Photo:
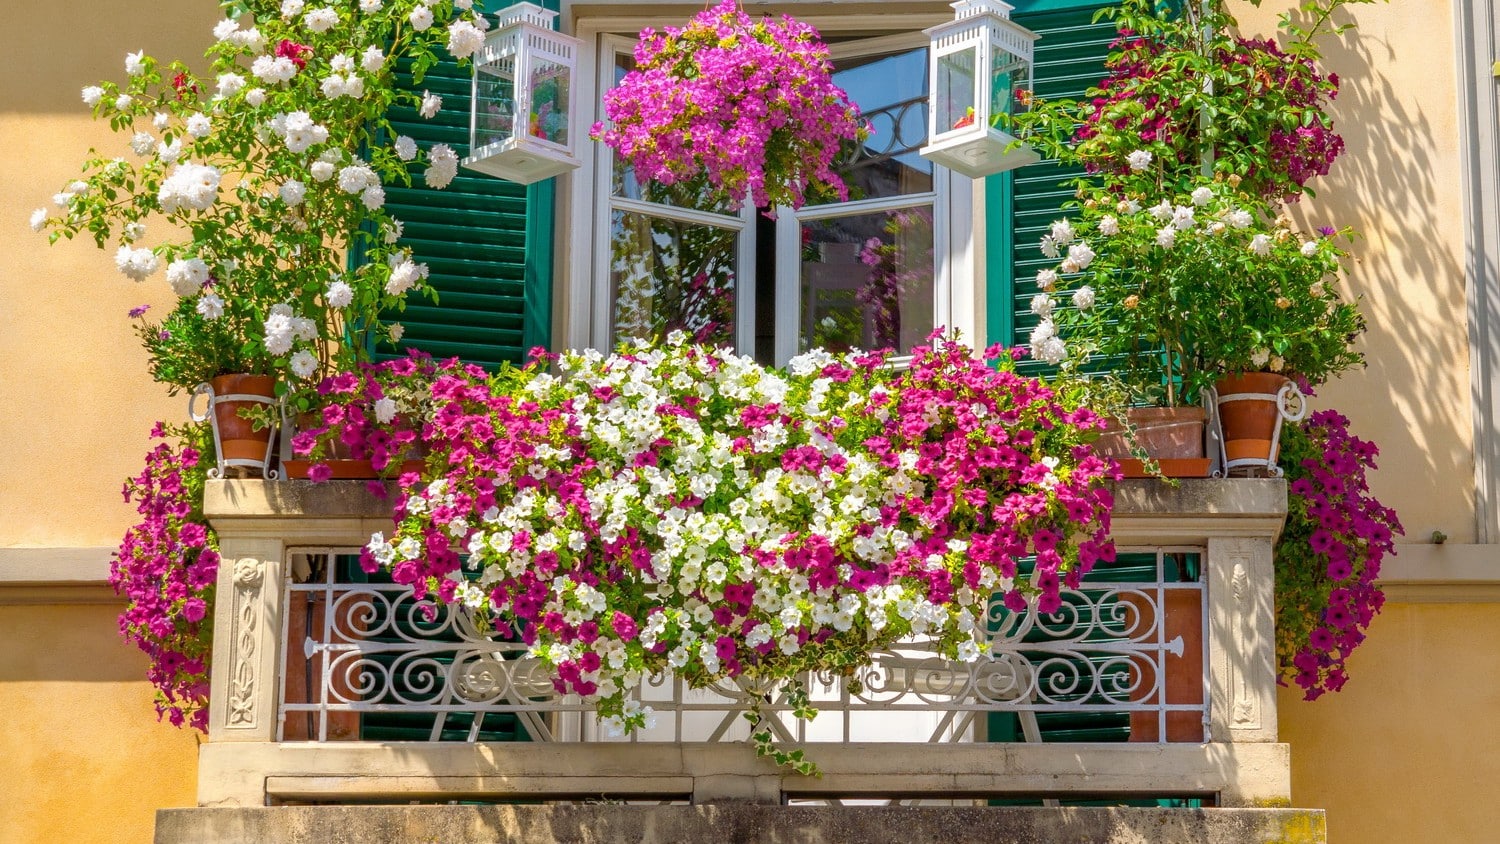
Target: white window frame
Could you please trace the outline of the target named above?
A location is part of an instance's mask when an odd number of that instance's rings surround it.
[[[560,186],[559,229],[570,234],[556,239],[557,288],[555,312],[560,319],[553,332],[567,348],[607,348],[610,341],[609,251],[595,248],[607,236],[612,209],[647,210],[640,203],[610,197],[607,149],[590,141],[596,149],[580,156],[582,166]],[[982,328],[983,292],[977,272],[974,204],[976,191],[970,179],[935,165],[932,198],[934,221],[934,322],[976,342]],[[684,4],[681,15],[668,18],[599,16],[577,18],[573,33],[583,41],[577,74],[580,121],[589,126],[603,118],[600,102],[602,87],[612,83],[613,67],[601,67],[605,49],[623,39],[628,43],[641,28],[679,24],[699,8]],[[824,33],[886,31],[894,34],[852,42],[861,52],[887,43],[893,50],[926,42],[921,30],[951,18],[951,13],[938,12],[923,14],[895,11],[824,17],[798,15]],[[736,313],[736,345],[749,350],[754,338],[754,237],[740,237],[741,268],[735,282],[742,306]],[[782,324],[789,312],[794,329],[799,308],[787,307],[781,287],[790,278],[791,296],[797,296],[796,278],[785,267],[796,266],[795,256],[786,254],[788,239],[779,235],[776,359],[784,363],[795,346],[795,330],[788,340]],[[850,213],[845,205],[806,207],[777,226],[794,225],[796,221]],[[870,201],[869,212],[926,203],[929,193]],[[677,208],[670,214],[651,204],[649,213],[690,222],[704,222],[704,212]],[[746,209],[746,231],[754,232],[753,209]],[[724,225],[724,217],[710,214],[715,225]],[[836,45],[835,55],[855,47]]]

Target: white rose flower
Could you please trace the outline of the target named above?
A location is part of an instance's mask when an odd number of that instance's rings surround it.
[[[1172,219],[1175,212],[1174,206],[1168,200],[1164,200],[1158,204],[1149,208],[1148,210],[1151,216],[1160,221],[1166,221]]]
[[[353,289],[349,284],[341,280],[334,280],[329,286],[324,294],[325,302],[331,307],[341,309],[351,304],[353,299]]]
[[[1050,234],[1042,237],[1039,243],[1039,248],[1045,257],[1056,260],[1059,256],[1059,252],[1058,245]]]
[[[1069,247],[1068,254],[1068,259],[1080,270],[1087,268],[1096,256],[1095,252],[1084,242],[1080,242]]]
[[[388,424],[393,421],[396,414],[396,402],[388,397],[384,397],[376,401],[373,409],[378,423],[383,424]]]
[[[1208,205],[1212,200],[1214,195],[1212,189],[1207,186],[1200,186],[1191,193],[1191,200],[1194,205],[1200,207]]]
[[[1175,244],[1177,234],[1177,230],[1173,227],[1169,225],[1158,230],[1155,241],[1158,246],[1168,249],[1172,248]]]
[[[170,214],[183,209],[205,211],[217,201],[221,175],[215,167],[187,162],[176,166],[172,173],[163,181],[158,192],[158,200],[164,212]]]
[[[473,4],[473,0],[454,0],[454,5],[456,9],[462,10],[466,11],[472,9]]]
[[[104,91],[102,87],[96,86],[88,86],[82,89],[82,99],[85,104],[91,107],[96,106],[102,99],[104,95]]]
[[[466,58],[470,56],[483,46],[485,39],[485,33],[472,23],[467,21],[459,20],[452,23],[449,28],[448,49],[456,58]]]
[[[1107,236],[1113,236],[1119,233],[1119,227],[1117,219],[1113,216],[1106,216],[1102,217],[1098,225],[1098,229],[1101,234]]]
[[[1176,206],[1173,213],[1173,225],[1180,231],[1185,231],[1193,227],[1195,216],[1195,210],[1190,206]]]
[[[290,358],[290,369],[295,376],[300,379],[310,378],[318,369],[318,359],[306,350],[299,350]]]
[[[215,25],[213,29],[213,34],[216,40],[221,42],[230,40],[238,31],[238,22],[231,18],[226,18]]]
[[[159,131],[165,130],[170,125],[170,117],[167,113],[161,112],[156,112],[153,117],[152,124],[155,129]]]
[[[397,138],[394,145],[395,151],[398,158],[404,161],[409,161],[413,159],[417,152],[417,147],[415,142],[412,138],[402,135]]]
[[[247,103],[253,107],[260,107],[265,101],[266,94],[263,88],[256,87],[246,91],[244,99]]]
[[[332,178],[335,171],[335,165],[330,162],[320,160],[313,163],[309,168],[311,177],[316,181],[321,182],[325,182]]]
[[[1053,289],[1059,280],[1058,272],[1049,268],[1038,271],[1036,278],[1037,286],[1044,291],[1049,291]]]
[[[1050,231],[1050,236],[1054,242],[1059,246],[1067,245],[1074,237],[1074,233],[1069,220],[1065,219],[1053,222]]]
[[[146,228],[144,224],[137,222],[131,222],[124,225],[122,236],[128,242],[135,242],[144,236]]]
[[[445,144],[437,144],[428,152],[429,165],[424,177],[425,183],[430,187],[437,189],[446,188],[457,175],[458,157],[451,147]]]
[[[377,211],[385,205],[386,197],[384,189],[378,185],[371,185],[363,190],[361,194],[361,201],[368,210],[373,211]]]
[[[133,102],[131,95],[122,93],[115,99],[114,104],[115,109],[123,111],[129,108]]]
[[[265,38],[256,27],[251,27],[250,29],[235,33],[231,40],[236,44],[253,53],[261,52],[265,46]]]
[[[1226,217],[1227,222],[1233,227],[1237,229],[1243,229],[1249,227],[1253,222],[1253,216],[1248,212],[1241,209],[1235,209],[1229,213]]]
[[[378,47],[372,46],[365,50],[361,57],[361,66],[366,72],[373,73],[379,72],[384,65],[385,57],[382,51]]]
[[[403,325],[399,323],[392,323],[389,327],[390,336],[393,342],[399,342],[404,335],[405,330]]]
[[[373,14],[380,11],[383,7],[383,0],[360,0],[359,6],[362,12],[369,14]]]
[[[407,258],[401,260],[393,265],[391,274],[384,288],[387,294],[398,296],[402,295],[414,286],[421,279],[426,277],[428,273],[427,265],[416,263]]]
[[[1249,245],[1250,251],[1260,257],[1266,257],[1270,255],[1271,251],[1271,238],[1262,232],[1253,236]]]
[[[155,273],[159,267],[159,260],[152,250],[145,248],[133,248],[123,245],[118,248],[115,257],[116,266],[125,275],[135,281],[141,281]]]
[[[1053,311],[1055,303],[1052,297],[1045,293],[1038,293],[1031,298],[1030,309],[1032,313],[1044,318],[1050,317]]]
[[[287,19],[293,18],[302,12],[305,5],[303,0],[283,0],[281,7],[281,14],[282,18]]]
[[[207,320],[215,320],[223,316],[224,302],[219,296],[212,292],[206,292],[196,301],[195,310]]]
[[[1030,344],[1034,348],[1056,335],[1056,327],[1054,322],[1049,318],[1043,318],[1030,333]]]
[[[279,195],[283,202],[290,207],[296,207],[304,202],[306,193],[306,185],[299,180],[289,180],[279,188]]]
[[[177,295],[185,297],[197,294],[209,277],[209,268],[202,259],[194,257],[189,259],[181,259],[170,263],[167,268],[166,275],[167,280],[173,290]]]
[[[419,5],[409,14],[408,19],[414,30],[419,32],[424,31],[432,26],[434,19],[431,9],[425,6]]]
[[[125,59],[125,67],[126,71],[129,76],[137,76],[145,72],[144,51],[138,51],[134,53],[128,53]]]
[[[1075,307],[1079,310],[1089,310],[1095,303],[1095,292],[1089,285],[1082,285],[1073,293],[1072,300]]]
[[[442,97],[425,90],[424,90],[419,111],[420,115],[426,119],[430,119],[436,116],[442,108]]]
[[[155,138],[150,134],[146,132],[137,132],[132,137],[129,144],[132,151],[141,156],[151,153],[156,143]]]
[[[378,177],[370,168],[362,164],[353,164],[340,169],[338,176],[338,187],[346,193],[355,194],[362,192],[365,188],[379,184]]]
[[[245,77],[232,73],[226,73],[217,76],[217,90],[218,96],[225,98],[231,97],[243,89],[246,83]]]
[[[330,61],[330,67],[334,72],[342,74],[349,74],[355,69],[355,60],[348,54],[342,53],[333,57]]]
[[[1269,361],[1271,356],[1269,350],[1265,349],[1261,349],[1256,351],[1252,356],[1252,364],[1258,368],[1264,368]]]
[[[1143,171],[1149,167],[1153,159],[1153,154],[1146,150],[1137,150],[1128,154],[1127,161],[1129,168],[1133,171]]]
[[[1303,243],[1300,249],[1300,253],[1305,257],[1311,258],[1318,254],[1318,245],[1316,241],[1308,241]]]
[[[313,33],[323,33],[338,24],[338,14],[332,7],[321,7],[308,11],[303,18],[303,25]]]
[[[394,218],[390,220],[390,224],[385,230],[383,234],[383,239],[386,244],[392,245],[398,242],[404,231],[404,222]]]
[[[1034,354],[1039,358],[1052,366],[1061,363],[1066,357],[1068,351],[1065,343],[1060,337],[1054,336],[1045,340],[1038,346],[1033,346]]]
[[[200,114],[196,114],[189,117],[185,123],[185,127],[188,134],[195,138],[203,138],[210,134],[212,130],[210,118],[206,115]]]
[[[263,55],[256,58],[252,64],[251,73],[263,82],[270,84],[278,84],[290,81],[298,73],[298,67],[289,57]]]
[[[46,208],[37,208],[32,213],[30,219],[30,226],[34,232],[41,232],[45,226],[48,218],[48,212]]]
[[[53,195],[52,200],[57,207],[63,209],[67,209],[75,198],[74,194],[66,192],[61,192]]]
[[[264,324],[264,344],[268,352],[273,355],[285,354],[291,350],[293,339],[293,328],[291,315],[285,310],[277,310],[286,306],[275,306]]]

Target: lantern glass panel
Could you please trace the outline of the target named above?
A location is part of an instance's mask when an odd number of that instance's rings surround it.
[[[479,66],[475,84],[475,116],[473,146],[478,149],[511,139],[515,133],[515,77],[513,56]]]
[[[996,47],[993,51],[990,117],[993,126],[996,116],[1002,114],[1015,114],[1018,92],[1028,89],[1030,84],[1029,64],[1023,59]]]
[[[571,71],[568,66],[551,60],[538,58],[533,60],[530,71],[531,105],[529,132],[532,136],[561,146],[568,146],[568,124]]]
[[[939,134],[969,126],[973,124],[976,90],[976,48],[971,47],[939,56],[937,64],[936,94],[937,128]]]

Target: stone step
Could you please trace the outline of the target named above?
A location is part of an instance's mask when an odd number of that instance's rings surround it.
[[[1218,809],[808,806],[771,806],[742,804],[663,806],[585,805],[503,805],[337,806],[169,809],[158,811],[155,844],[228,844],[357,842],[361,844],[666,844],[826,844],[849,842],[860,844],[1155,844],[1327,844],[1324,810],[1232,808]]]

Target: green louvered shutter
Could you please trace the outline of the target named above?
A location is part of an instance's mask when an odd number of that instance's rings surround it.
[[[1030,312],[1030,300],[1037,291],[1034,280],[1038,270],[1050,264],[1037,245],[1052,222],[1064,215],[1062,207],[1072,193],[1060,183],[1079,174],[1077,168],[1063,168],[1052,162],[1044,162],[988,178],[986,185],[987,291],[987,344],[1024,345],[1038,318]],[[1106,19],[1093,23],[1094,13],[1108,3],[1061,0],[1036,0],[1018,3],[1012,19],[1042,36],[1035,44],[1034,91],[1042,98],[1077,98],[1104,77],[1104,62],[1116,33],[1114,22]]]
[[[406,328],[402,345],[424,350],[438,358],[457,357],[492,368],[504,362],[520,363],[532,346],[550,346],[554,180],[523,186],[460,167],[457,178],[444,190],[429,189],[418,176],[411,187],[387,186],[387,210],[404,223],[403,243],[431,270],[429,281],[440,297],[437,305],[422,297],[409,298],[405,312],[388,316]],[[433,120],[422,119],[413,108],[394,108],[390,115],[394,131],[414,138],[423,149],[446,142],[462,159],[468,151],[471,72],[449,57],[429,70],[419,84],[402,68],[397,83],[415,92],[430,91],[443,97],[442,109]],[[383,347],[377,351],[387,356],[395,350]],[[508,5],[502,0],[491,0],[490,6]]]

